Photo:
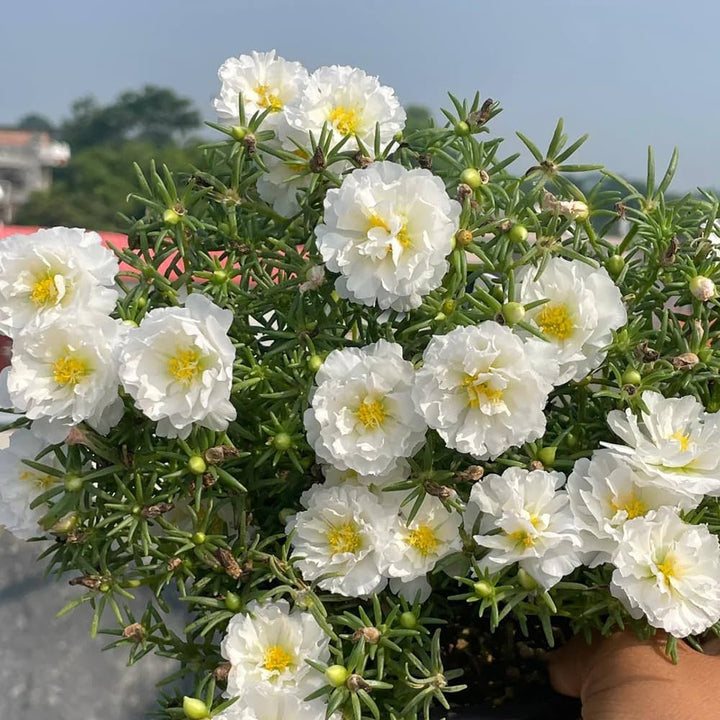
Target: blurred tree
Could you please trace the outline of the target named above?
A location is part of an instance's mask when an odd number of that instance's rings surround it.
[[[42,115],[34,113],[29,113],[21,118],[17,124],[18,129],[28,130],[36,132],[47,132],[51,133],[54,131],[54,127],[50,120]]]
[[[407,133],[430,127],[433,121],[433,117],[431,111],[427,108],[423,106],[409,105],[405,108],[407,116],[405,131]]]

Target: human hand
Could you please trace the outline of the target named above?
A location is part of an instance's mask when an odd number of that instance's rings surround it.
[[[720,657],[711,656],[712,651],[720,652],[717,640],[706,647],[708,654],[699,653],[683,642],[678,642],[678,664],[674,665],[664,652],[666,636],[660,632],[647,642],[639,641],[631,632],[622,632],[607,638],[598,638],[590,646],[580,637],[575,638],[563,648],[550,654],[548,660],[551,683],[557,692],[582,699],[582,720],[720,720]]]

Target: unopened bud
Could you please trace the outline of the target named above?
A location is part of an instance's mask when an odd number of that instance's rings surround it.
[[[325,678],[330,685],[337,688],[345,684],[350,674],[348,670],[343,665],[330,665],[325,671]]]
[[[137,643],[141,643],[144,639],[145,635],[143,627],[140,623],[132,623],[124,628],[122,632],[123,637]]]
[[[202,475],[207,469],[207,464],[201,455],[196,455],[189,458],[187,465],[188,470],[193,474],[198,475]]]
[[[490,597],[494,594],[494,589],[492,585],[486,581],[479,581],[473,584],[473,590],[476,595],[481,598],[485,598]]]
[[[358,674],[352,673],[347,679],[345,684],[348,689],[352,692],[356,692],[359,690],[371,691],[371,688],[365,680]]]
[[[171,225],[175,225],[179,222],[181,217],[180,214],[173,209],[169,208],[164,211],[163,216],[163,220],[166,224]]]
[[[455,235],[455,239],[458,246],[463,247],[467,247],[473,240],[473,236],[472,232],[466,229],[460,229]]]
[[[190,720],[203,720],[209,717],[209,710],[206,704],[200,699],[184,696],[183,701],[183,710],[186,717]]]
[[[467,168],[460,174],[460,181],[475,189],[479,188],[483,184],[483,179],[479,170],[475,168]]]
[[[362,627],[355,631],[352,637],[353,642],[359,642],[361,638],[364,638],[366,642],[373,645],[377,644],[381,637],[382,633],[376,627]]]
[[[549,446],[541,448],[538,454],[538,459],[542,462],[544,466],[552,466],[555,462],[557,447],[553,446]]]
[[[527,571],[522,568],[519,568],[517,578],[519,583],[523,589],[528,590],[533,590],[538,588],[538,583]]]
[[[716,293],[715,283],[710,279],[704,276],[696,275],[698,276],[693,277],[689,284],[690,290],[694,297],[701,301],[706,301],[714,297]]]
[[[62,517],[50,528],[53,533],[62,535],[67,534],[76,529],[79,521],[77,513],[71,512]]]
[[[523,320],[526,312],[524,307],[521,303],[515,302],[510,302],[503,305],[502,312],[503,317],[508,324],[509,325],[513,325]]]
[[[246,127],[240,126],[232,126],[231,131],[232,136],[236,141],[240,142],[244,140],[249,131]]]

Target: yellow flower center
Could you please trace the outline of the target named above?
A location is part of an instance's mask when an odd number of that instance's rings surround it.
[[[533,547],[536,542],[536,537],[528,532],[523,530],[508,533],[508,537],[527,548]]]
[[[657,564],[657,570],[664,578],[666,582],[673,578],[677,577],[678,573],[677,563],[676,563],[675,559],[670,556],[666,556],[662,562]]]
[[[368,429],[376,429],[380,427],[386,419],[387,415],[382,403],[378,401],[372,401],[370,402],[364,401],[357,410],[356,414],[360,422]]]
[[[58,298],[58,293],[53,274],[48,274],[44,277],[37,280],[34,285],[30,297],[31,301],[37,306],[45,306],[55,304]]]
[[[53,377],[55,382],[60,385],[76,385],[87,375],[89,370],[85,362],[70,355],[57,359],[53,367]]]
[[[541,329],[544,334],[562,340],[569,338],[573,332],[573,323],[570,314],[566,305],[562,304],[555,305],[547,304],[540,310],[535,319],[536,323]]]
[[[384,219],[377,214],[373,213],[368,220],[368,231],[374,228],[378,227],[384,229],[389,235],[391,231],[389,226]]]
[[[168,361],[168,372],[177,380],[188,385],[202,373],[201,361],[202,359],[200,352],[194,348],[178,350],[174,356]]]
[[[333,554],[346,553],[356,553],[362,548],[362,538],[355,524],[351,522],[347,522],[342,525],[332,527],[329,531],[327,536],[329,545]]]
[[[679,430],[669,436],[669,439],[675,440],[680,444],[680,448],[683,452],[687,451],[689,444],[691,440],[691,436]]]
[[[334,125],[340,134],[345,135],[351,135],[356,133],[359,125],[359,119],[357,110],[343,106],[339,106],[332,110],[329,116],[330,123]]]
[[[259,84],[254,89],[254,91],[258,97],[257,102],[258,106],[264,109],[269,108],[273,111],[278,111],[282,109],[283,103],[277,95],[272,94],[270,86],[266,84]]]
[[[468,399],[468,405],[474,408],[478,407],[485,402],[492,404],[497,404],[503,401],[503,391],[495,388],[490,387],[488,383],[483,382],[477,383],[477,375],[468,375],[465,376],[462,385],[466,388]]]
[[[264,656],[264,668],[269,671],[283,671],[293,663],[294,659],[293,655],[289,653],[282,647],[277,644],[266,649]]]
[[[36,473],[29,471],[25,471],[20,476],[20,481],[31,482],[39,489],[45,489],[56,481],[52,476],[41,476]]]
[[[627,519],[630,520],[638,517],[643,516],[647,513],[648,509],[644,502],[634,495],[632,495],[624,500],[617,499],[611,501],[611,506],[614,512],[617,512],[623,510],[627,513]]]
[[[292,170],[298,173],[302,172],[308,169],[308,166],[306,162],[302,163],[287,163],[287,167]],[[295,155],[303,161],[307,161],[309,157],[308,153],[303,150],[299,148],[290,152]]]
[[[440,542],[433,528],[425,524],[418,527],[410,531],[407,538],[407,543],[416,550],[424,557],[426,557],[436,550]]]

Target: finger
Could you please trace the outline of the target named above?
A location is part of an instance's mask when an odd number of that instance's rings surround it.
[[[597,651],[598,638],[594,638],[592,643],[587,643],[583,637],[577,636],[559,650],[548,653],[547,659],[550,682],[556,692],[573,697],[580,697],[584,678],[594,656]]]

